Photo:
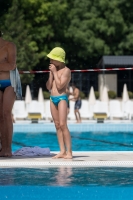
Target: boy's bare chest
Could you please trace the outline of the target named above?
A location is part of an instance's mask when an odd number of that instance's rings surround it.
[[[62,70],[58,72],[57,70],[57,75],[58,79],[61,79],[63,72],[63,70]],[[53,78],[53,88],[56,88],[55,78],[54,80]]]
[[[62,70],[61,72],[57,72],[57,75],[59,79],[60,79],[63,73]]]
[[[64,69],[62,70],[57,71],[57,76],[60,80],[62,76],[63,75]]]
[[[57,73],[58,79],[61,79],[61,75],[62,77],[61,73]],[[57,85],[55,83],[55,79],[53,77],[53,85]]]

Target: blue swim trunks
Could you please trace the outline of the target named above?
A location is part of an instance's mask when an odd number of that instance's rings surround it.
[[[57,107],[58,105],[61,100],[65,100],[67,103],[68,105],[68,96],[65,94],[58,96],[50,96],[50,99]]]
[[[0,91],[4,92],[7,87],[10,86],[11,86],[11,82],[8,78],[7,80],[0,80]]]
[[[76,101],[75,104],[74,108],[75,110],[80,109],[82,104],[81,99],[80,99]]]

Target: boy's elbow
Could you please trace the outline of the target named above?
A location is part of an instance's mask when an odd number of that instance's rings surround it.
[[[57,86],[57,90],[60,90],[60,86]]]
[[[47,91],[48,89],[50,91],[52,88],[52,86],[48,84],[46,84]]]
[[[62,85],[58,85],[57,88],[59,90],[63,89],[63,86]]]
[[[49,91],[48,83],[46,83],[46,87]]]
[[[51,89],[47,84],[46,86],[47,90],[50,90]]]

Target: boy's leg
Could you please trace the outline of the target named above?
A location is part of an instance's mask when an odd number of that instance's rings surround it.
[[[50,106],[51,112],[55,125],[57,133],[58,141],[60,148],[60,153],[53,157],[54,158],[61,158],[65,156],[66,156],[66,151],[64,143],[62,130],[61,130],[59,122],[59,116],[58,109],[50,100]]]
[[[67,148],[67,155],[64,157],[69,159],[72,158],[72,154],[71,143],[71,138],[70,133],[67,126],[67,102],[65,100],[61,100],[58,105],[59,119],[60,127],[63,133],[63,136],[66,148]]]

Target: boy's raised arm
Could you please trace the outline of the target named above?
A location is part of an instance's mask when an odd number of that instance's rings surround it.
[[[61,78],[58,77],[57,72],[56,70],[54,73],[54,77],[56,86],[58,90],[60,90],[66,86],[69,82],[71,78],[71,73],[69,69],[65,70],[65,71],[61,77]]]
[[[53,75],[53,74],[50,70],[49,74],[49,78],[47,82],[46,83],[46,88],[49,90],[51,90],[54,76]]]

